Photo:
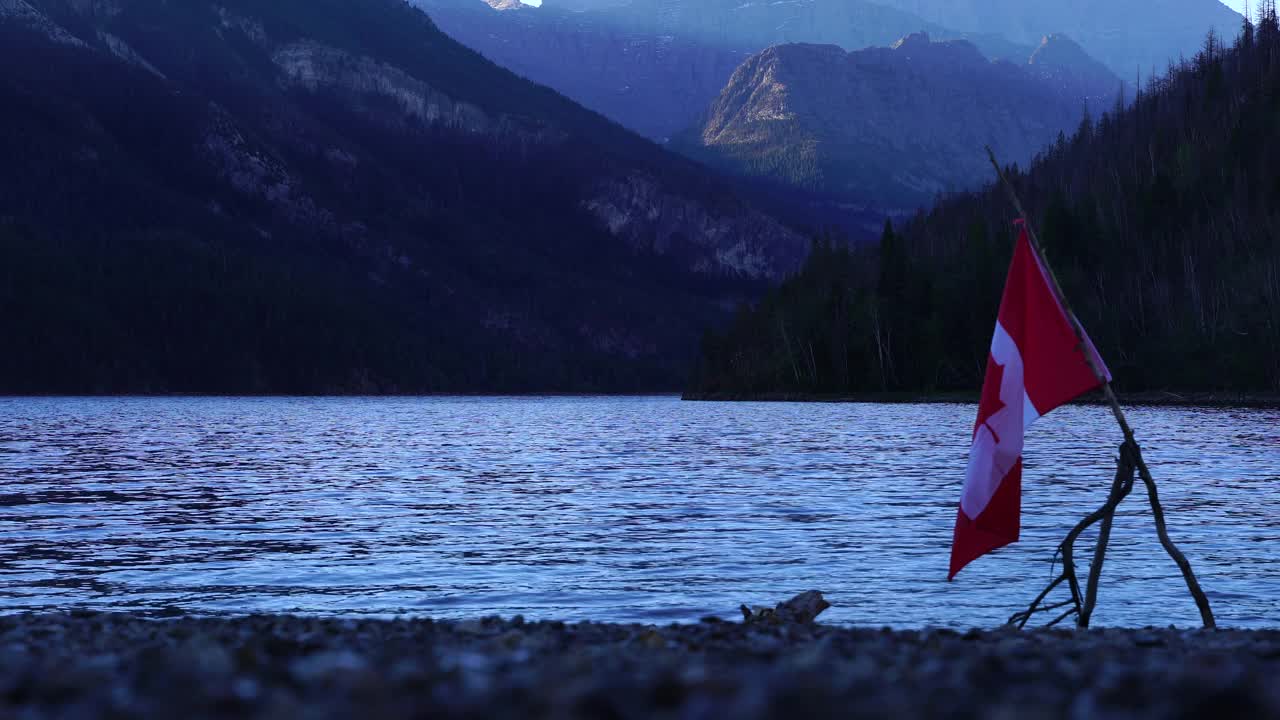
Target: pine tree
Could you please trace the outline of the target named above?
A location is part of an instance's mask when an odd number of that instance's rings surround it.
[[[903,295],[903,291],[907,281],[907,257],[901,239],[895,231],[891,220],[886,220],[880,242],[879,295],[882,300],[888,303],[901,302]]]
[[[1242,29],[1240,39],[1241,47],[1246,50],[1250,50],[1254,47],[1255,35],[1254,23],[1250,15],[1249,5],[1247,0],[1246,0],[1245,9],[1242,20]]]

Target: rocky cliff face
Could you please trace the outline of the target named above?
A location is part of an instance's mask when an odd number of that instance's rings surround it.
[[[1081,97],[1095,114],[1112,110],[1125,83],[1104,65],[1090,56],[1073,39],[1061,34],[1052,34],[1044,37],[1028,61],[1028,70],[1062,97]]]
[[[962,41],[934,42],[925,34],[915,34],[887,47],[849,53],[836,46],[789,45],[770,48],[742,65],[711,108],[705,124],[679,144],[690,153],[746,175],[833,194],[899,212],[910,211],[941,194],[969,189],[990,178],[984,147],[991,144],[1006,162],[1024,162],[1078,122],[1083,101],[1074,85],[1065,93],[1027,70],[1029,66],[989,61],[971,44]]]
[[[24,0],[0,0],[0,20],[12,28],[30,31],[60,44],[83,46],[83,42]]]
[[[636,252],[663,254],[676,251],[688,258],[694,270],[701,273],[721,274],[728,270],[746,277],[763,278],[776,282],[784,278],[777,260],[777,227],[763,216],[749,212],[730,215],[709,211],[706,206],[667,189],[652,175],[633,174],[627,177],[613,178],[596,186],[585,203],[591,213],[605,223],[616,237],[623,238]]]
[[[995,33],[1022,44],[1036,44],[1047,34],[1062,33],[1078,41],[1087,53],[1102,62],[1121,77],[1128,79],[1140,72],[1145,76],[1153,69],[1162,73],[1168,62],[1195,55],[1210,28],[1215,28],[1219,35],[1230,37],[1240,32],[1241,16],[1217,0],[1073,0],[1066,2],[1059,0],[880,0],[884,4],[960,31]]]
[[[0,153],[10,161],[0,175],[0,213],[39,236],[84,243],[88,237],[185,237],[197,248],[236,248],[249,267],[312,267],[331,292],[353,297],[346,319],[333,319],[333,357],[381,356],[347,369],[363,389],[564,388],[675,385],[703,327],[759,287],[799,267],[808,240],[746,204],[708,173],[553,93],[500,69],[442,34],[425,15],[397,0],[192,0],[0,0]],[[263,358],[235,345],[250,340],[191,316],[194,337],[228,335],[229,350],[257,358],[252,383],[261,382]],[[358,339],[352,324],[386,333],[377,349]],[[346,381],[325,376],[331,390]],[[284,352],[271,362],[297,362]]]

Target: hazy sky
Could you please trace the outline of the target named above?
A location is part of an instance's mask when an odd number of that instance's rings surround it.
[[[1239,12],[1243,12],[1245,0],[1224,0],[1225,4],[1226,4]],[[541,0],[522,0],[526,4],[537,6],[541,5]]]

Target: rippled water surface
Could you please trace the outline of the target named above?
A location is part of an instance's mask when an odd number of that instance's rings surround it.
[[[1027,439],[1023,542],[975,563],[950,585],[944,577],[974,408],[962,405],[685,404],[672,398],[184,399],[0,399],[0,608],[6,611],[87,607],[123,610],[461,616],[522,613],[525,617],[662,622],[734,615],[739,604],[771,604],[805,589],[823,589],[835,606],[825,617],[835,623],[901,626],[992,626],[1024,606],[1050,578],[1052,550],[1072,523],[1105,500],[1119,434],[1105,408],[1062,408],[1037,424]],[[1133,409],[1130,414],[1161,487],[1174,538],[1194,563],[1223,625],[1280,627],[1280,411],[1193,409]],[[1117,521],[1094,622],[1113,625],[1196,624],[1199,619],[1172,562],[1161,553],[1143,499],[1135,491]]]

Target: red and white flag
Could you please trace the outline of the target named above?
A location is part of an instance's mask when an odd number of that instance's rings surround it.
[[[1048,273],[1031,246],[1024,225],[1017,241],[1000,308],[988,364],[953,541],[949,580],[976,558],[1017,541],[1020,528],[1022,456],[1024,433],[1038,418],[1085,393],[1103,386],[1084,355],[1090,352],[1096,365],[1109,382],[1110,374],[1087,335],[1081,343],[1066,312],[1052,290]]]

